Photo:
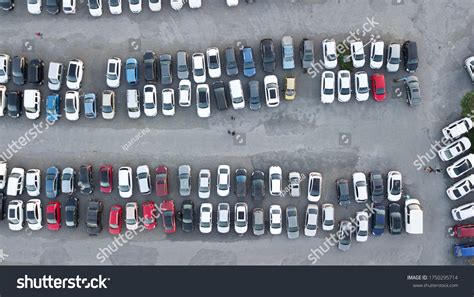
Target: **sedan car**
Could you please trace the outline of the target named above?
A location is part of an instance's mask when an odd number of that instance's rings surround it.
[[[6,84],[9,82],[10,76],[10,65],[11,59],[9,55],[5,54],[0,54],[0,84]]]
[[[6,191],[7,196],[20,196],[23,192],[25,175],[25,171],[24,169],[19,167],[16,167],[12,169],[10,174],[8,178],[7,187],[7,193]]]
[[[382,68],[383,64],[384,56],[384,42],[382,41],[372,41],[371,44],[370,66],[370,68],[374,69],[378,69]]]
[[[231,221],[230,216],[231,212],[229,203],[220,203],[218,204],[217,213],[217,231],[220,233],[228,233],[230,230]]]
[[[455,208],[451,211],[453,219],[456,221],[461,221],[469,219],[473,217],[474,217],[474,202],[470,202],[472,203],[465,204]]]
[[[174,89],[170,88],[166,88],[162,90],[162,112],[164,116],[173,116],[175,113],[175,98]]]
[[[352,63],[354,68],[360,68],[364,67],[365,63],[364,45],[362,41],[356,41],[351,43],[351,53]]]
[[[416,106],[420,104],[421,102],[421,95],[419,82],[417,77],[415,76],[408,76],[403,80],[406,88],[407,96],[407,103],[411,106]]]
[[[169,181],[168,173],[168,169],[165,165],[161,165],[157,167],[155,171],[156,175],[156,195],[159,197],[167,196],[169,193],[169,188],[168,183],[169,185],[168,179]]]
[[[368,213],[365,211],[360,211],[356,213],[356,228],[357,226],[356,233],[356,241],[359,242],[366,242],[368,238],[369,226],[369,221],[368,223],[369,218]]]
[[[388,208],[389,212],[389,216],[388,220],[389,226],[389,230],[392,235],[400,235],[402,231],[402,220],[401,207],[399,204],[395,203],[390,203]]]
[[[156,219],[158,215],[157,208],[155,207],[155,203],[151,201],[147,201],[142,204],[142,210],[143,218],[142,222],[145,229],[148,230],[152,230],[156,228],[157,222],[156,224]]]
[[[129,58],[126,60],[125,67],[125,73],[126,79],[128,84],[133,85],[137,84],[139,79],[139,74],[138,61],[134,58]]]
[[[338,248],[339,250],[343,251],[347,251],[350,249],[352,240],[352,228],[353,230],[352,223],[349,221],[343,220],[340,222],[339,229],[339,234],[341,234],[341,237],[339,237]]]
[[[235,76],[239,74],[239,73],[238,65],[235,53],[235,49],[233,47],[229,47],[225,49],[225,50],[226,72],[228,76]]]
[[[179,91],[178,89],[179,95],[179,106],[183,107],[187,107],[191,106],[191,81],[187,79],[181,79],[179,83]]]
[[[88,204],[86,215],[86,230],[89,235],[93,236],[97,236],[101,233],[103,228],[102,224],[102,220],[103,204],[102,200],[90,200]]]
[[[97,104],[96,95],[93,93],[86,93],[84,96],[84,113],[85,117],[89,119],[93,119],[97,117]]]
[[[458,160],[448,167],[447,168],[446,170],[449,176],[454,179],[460,177],[474,168],[474,154],[470,154]]]
[[[8,92],[6,100],[7,100],[7,111],[8,115],[12,118],[17,118],[21,116],[22,112],[22,103],[23,93],[20,91],[11,91],[13,92]]]
[[[360,71],[355,73],[354,77],[355,93],[357,102],[358,101],[367,101],[369,97],[369,92],[370,90],[368,77],[367,73],[363,71]]]
[[[60,96],[57,94],[51,94],[53,95],[48,95],[46,99],[46,120],[50,123],[55,123],[61,116],[60,101]]]
[[[129,230],[135,230],[139,228],[138,204],[137,202],[128,202],[125,207],[126,212],[125,219],[126,229]]]
[[[200,207],[200,215],[199,228],[200,232],[206,234],[211,232],[212,230],[212,218],[213,208],[211,203],[202,203]]]
[[[235,204],[234,219],[234,227],[235,231],[238,235],[242,235],[246,233],[248,229],[248,208],[246,203],[244,202],[239,202]]]
[[[164,85],[171,85],[173,81],[172,68],[172,56],[168,54],[163,54],[159,56],[160,60],[160,64],[161,82]]]
[[[157,102],[157,94],[156,87],[153,85],[149,84],[144,86],[144,105],[143,103],[144,111],[145,115],[149,117],[154,117],[156,116],[158,111]]]
[[[442,129],[443,136],[447,139],[449,140],[453,140],[458,138],[470,131],[473,127],[473,123],[471,118],[469,117],[465,117],[450,124]]]
[[[129,0],[129,8],[132,13],[140,13],[142,10],[142,0]]]
[[[202,118],[206,118],[210,117],[211,112],[210,95],[209,88],[208,84],[198,84],[196,87],[196,101],[197,111],[198,117]]]
[[[147,165],[142,165],[137,167],[136,172],[136,177],[138,184],[140,193],[143,195],[147,195],[151,193],[151,180],[149,168]]]
[[[318,226],[318,219],[319,209],[317,204],[308,204],[306,208],[305,215],[305,225],[304,232],[305,236],[312,237],[314,237],[316,234]]]
[[[181,210],[182,220],[181,218],[182,224],[182,230],[185,232],[190,232],[194,230],[194,203],[190,200],[184,200],[182,204]]]
[[[206,79],[206,72],[205,57],[203,53],[194,53],[192,56],[192,66],[193,78],[195,83],[205,83]]]
[[[288,185],[289,187],[289,193],[291,197],[299,197],[300,195],[300,185],[303,178],[303,174],[302,176],[299,172],[290,172],[289,175]]]
[[[401,59],[401,48],[400,44],[396,43],[390,43],[388,47],[387,54],[386,67],[388,72],[397,72],[399,69],[399,67]]]
[[[230,176],[231,174],[229,165],[219,165],[217,171],[217,183],[216,187],[217,189],[217,194],[222,197],[225,197],[229,195],[231,186],[230,183]]]
[[[118,15],[122,13],[122,0],[108,0],[109,10],[112,15]]]
[[[345,179],[338,179],[336,182],[336,186],[338,201],[339,205],[344,206],[350,205],[349,181]]]
[[[321,199],[322,185],[322,176],[320,173],[316,172],[310,172],[308,178],[308,186],[307,199],[312,202],[317,202]]]
[[[82,194],[86,194],[89,195],[93,193],[94,189],[93,174],[93,170],[92,165],[82,165],[79,169],[79,173],[78,186]]]
[[[46,172],[45,183],[46,197],[50,199],[54,199],[57,197],[59,185],[59,171],[57,167],[52,166],[48,168]]]
[[[372,91],[374,99],[374,100],[379,102],[383,101],[386,97],[386,91],[385,78],[384,74],[377,73],[372,75],[371,79],[372,83]]]
[[[305,38],[301,41],[300,48],[300,57],[303,70],[306,72],[314,65],[315,54],[314,51],[314,46],[313,41],[306,38]]]
[[[208,169],[202,169],[199,171],[198,182],[198,197],[202,199],[206,199],[210,197],[211,187],[211,171]]]
[[[253,234],[257,236],[260,236],[265,234],[265,225],[264,212],[262,208],[255,208],[252,212],[252,224]]]
[[[372,234],[375,236],[379,236],[383,234],[384,233],[385,223],[385,208],[383,204],[373,204],[373,213],[371,217],[372,219]]]
[[[144,77],[146,82],[148,82],[152,83],[157,81],[157,66],[156,55],[155,53],[151,51],[146,51],[143,56],[144,68]]]
[[[271,205],[269,210],[270,222],[270,233],[273,235],[277,235],[281,234],[282,230],[282,210],[280,205]]]
[[[100,167],[99,171],[99,175],[100,191],[103,193],[111,193],[113,188],[113,167],[110,165],[104,165]]]
[[[41,96],[40,91],[36,90],[26,89],[28,90],[24,90],[24,95],[23,102],[25,113],[27,118],[33,120],[38,119],[40,116],[40,110]]]
[[[76,197],[69,197],[66,203],[64,213],[65,211],[65,218],[66,226],[71,228],[75,228],[78,227],[79,217],[79,199]]]
[[[38,169],[29,169],[26,174],[25,183],[25,187],[29,196],[34,197],[36,197],[40,195],[41,191],[41,171]]]
[[[74,59],[69,62],[66,79],[66,84],[69,89],[74,90],[78,90],[81,88],[83,76],[84,66],[84,62],[78,59]]]
[[[133,188],[132,171],[131,167],[127,167],[125,166],[119,168],[118,177],[118,188],[120,197],[125,198],[129,198],[132,196],[133,192]]]
[[[178,167],[179,187],[179,191],[181,196],[189,196],[191,192],[191,167],[188,165],[181,165]]]
[[[297,212],[297,208],[293,206],[287,206],[286,211],[286,219],[287,235],[289,239],[297,239],[299,236],[298,215]]]
[[[383,179],[382,175],[380,171],[373,171],[369,173],[370,185],[370,190],[371,198],[372,202],[377,203],[379,203],[383,202],[384,198],[384,192]]]
[[[294,69],[295,67],[294,48],[293,41],[293,37],[291,36],[284,36],[282,39],[281,43],[282,61],[282,65],[284,70]]]
[[[273,40],[271,39],[262,39],[260,45],[260,50],[263,67],[264,72],[271,73],[275,72],[276,60],[276,55]]]
[[[251,181],[251,195],[254,200],[259,201],[263,200],[263,199],[265,195],[265,176],[264,172],[259,170],[255,170],[252,174]]]
[[[33,85],[42,85],[44,82],[44,62],[40,59],[32,59],[28,65],[27,74],[28,82]]]
[[[23,229],[24,223],[24,204],[22,200],[18,200],[14,199],[16,200],[11,200],[8,205],[8,209],[7,213],[9,229],[12,231],[19,231]]]
[[[256,75],[256,71],[255,62],[253,56],[253,51],[251,47],[244,47],[242,50],[243,73],[245,77],[252,77]]]
[[[176,11],[178,11],[182,9],[185,3],[185,0],[170,0],[171,8]]]
[[[94,17],[100,17],[102,14],[102,0],[88,0],[88,4],[89,10],[90,15]]]
[[[465,196],[473,191],[474,191],[474,174],[472,174],[468,176],[457,182],[451,186],[446,190],[446,192],[448,196],[451,200],[457,200]]]
[[[76,173],[74,169],[70,167],[67,167],[63,169],[61,179],[61,192],[67,194],[71,194],[74,192],[75,188],[75,177]]]
[[[214,97],[217,107],[218,110],[226,110],[228,107],[228,97],[225,89],[225,85],[224,82],[219,80],[220,81],[213,82],[212,87]]]
[[[61,225],[61,205],[59,202],[55,201],[49,201],[46,207],[46,216],[47,226],[49,230],[56,231],[60,229]]]
[[[355,201],[361,203],[366,202],[368,199],[368,195],[367,182],[365,174],[362,172],[356,172],[352,175],[353,187],[354,191]]]
[[[28,63],[25,57],[15,56],[13,59],[11,64],[12,68],[12,80],[14,84],[19,85],[23,85],[26,83],[27,79],[27,69]]]
[[[42,224],[42,207],[41,200],[37,199],[31,199],[27,201],[26,206],[26,221],[28,224],[28,228],[34,231],[36,231],[42,229],[43,225]]]
[[[176,53],[177,58],[177,68],[176,66],[177,75],[178,79],[183,80],[188,79],[189,77],[188,55],[186,51],[182,50],[181,50]]]
[[[264,79],[265,94],[266,102],[267,107],[276,107],[279,105],[280,101],[280,97],[279,92],[280,94],[278,83],[278,78],[274,75],[266,75]]]
[[[121,59],[117,57],[112,57],[114,58],[108,59],[106,77],[106,82],[108,87],[113,88],[118,88],[120,85],[121,72],[122,64]]]
[[[164,232],[168,234],[170,234],[176,232],[176,227],[175,210],[174,201],[172,200],[165,200],[160,204],[160,208],[162,212],[163,224]]]
[[[286,75],[285,82],[285,99],[288,100],[294,100],[296,96],[296,81],[295,77],[287,76]]]
[[[444,161],[448,161],[453,159],[464,153],[470,149],[471,148],[471,144],[470,140],[466,137],[462,137],[462,138],[456,140],[450,144],[445,147],[441,148],[438,152],[440,159]]]
[[[42,0],[28,0],[27,3],[27,8],[29,13],[32,14],[40,14],[42,10]]]
[[[324,103],[331,103],[334,101],[335,97],[335,76],[334,72],[330,71],[324,71],[321,76],[321,102]]]
[[[401,199],[402,191],[402,176],[400,172],[398,171],[389,171],[387,175],[387,197],[389,201],[398,201]]]
[[[235,170],[235,186],[236,188],[235,193],[237,198],[241,199],[245,199],[245,198],[247,194],[247,173],[246,169],[242,168],[239,168]]]
[[[351,91],[352,93],[351,86],[351,81],[350,72],[347,70],[340,70],[337,75],[338,87],[338,101],[341,102],[348,102],[351,98]]]
[[[114,91],[110,90],[106,90],[102,92],[102,115],[103,119],[110,120],[112,120],[115,116],[115,98],[116,96]]]
[[[281,195],[282,191],[282,170],[280,166],[270,166],[269,171],[269,179],[270,195],[274,196],[278,196]]]
[[[212,47],[207,49],[206,54],[207,61],[208,73],[210,78],[219,78],[221,75],[221,64],[220,60],[219,49],[216,47]]]
[[[123,221],[122,217],[123,213],[122,206],[118,205],[114,205],[110,208],[109,217],[109,227],[108,229],[110,234],[115,235],[120,234],[122,229]]]

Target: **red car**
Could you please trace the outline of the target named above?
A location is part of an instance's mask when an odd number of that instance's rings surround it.
[[[100,167],[99,171],[100,187],[100,191],[103,193],[110,193],[112,192],[113,184],[113,167],[109,165],[105,165]]]
[[[122,212],[123,214],[122,207],[119,205],[113,205],[110,210],[109,219],[109,233],[113,235],[116,235],[121,233],[123,221],[122,218]]]
[[[385,78],[383,74],[373,74],[371,78],[372,82],[372,89],[374,100],[379,102],[384,100],[386,96],[386,91]]]
[[[164,229],[165,233],[173,233],[176,231],[175,210],[174,201],[172,200],[166,200],[161,203],[160,207],[162,212],[163,222]]]
[[[450,228],[450,235],[457,238],[470,238],[474,237],[474,224],[466,224],[464,225],[456,225],[452,228]]]
[[[61,225],[61,204],[56,201],[52,201],[47,204],[46,210],[46,214],[47,224],[49,230],[56,231],[60,229]]]
[[[162,196],[166,196],[169,194],[168,187],[168,167],[162,165],[156,168],[156,190],[157,196],[161,197]]]
[[[156,218],[158,213],[157,212],[154,202],[150,201],[147,201],[142,204],[143,216],[143,222],[144,226],[147,230],[151,230],[155,228],[156,226]]]

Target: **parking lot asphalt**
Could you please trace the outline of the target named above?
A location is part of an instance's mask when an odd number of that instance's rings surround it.
[[[192,199],[199,205],[196,189],[197,175],[200,168],[211,168],[214,188],[217,165],[228,164],[233,168],[244,167],[249,172],[255,169],[267,170],[270,165],[281,165],[285,179],[290,171],[308,172],[317,170],[323,174],[323,195],[319,205],[325,202],[337,203],[335,181],[339,178],[350,178],[354,171],[380,170],[385,174],[390,170],[399,170],[403,173],[405,193],[420,200],[424,209],[424,235],[391,236],[388,232],[378,239],[371,235],[366,243],[354,243],[345,254],[333,247],[317,261],[317,265],[429,265],[466,264],[452,255],[453,240],[447,236],[447,228],[454,224],[449,209],[464,203],[449,201],[444,191],[451,183],[446,174],[428,174],[412,165],[419,155],[425,154],[436,140],[441,138],[441,128],[460,116],[459,100],[472,86],[462,66],[465,58],[474,52],[472,0],[395,1],[259,0],[253,6],[242,3],[236,8],[226,8],[224,1],[204,0],[202,9],[173,12],[167,2],[160,13],[152,13],[147,9],[135,16],[125,6],[123,15],[113,16],[106,10],[101,18],[91,18],[84,3],[79,3],[77,14],[51,16],[44,12],[38,16],[27,15],[26,4],[18,2],[14,12],[0,12],[0,52],[65,63],[74,58],[81,58],[85,63],[83,91],[99,94],[106,88],[105,75],[107,59],[112,56],[141,58],[145,50],[153,50],[158,54],[175,52],[183,48],[190,53],[201,52],[212,46],[223,48],[245,44],[252,46],[256,57],[261,38],[272,38],[277,42],[277,74],[282,88],[285,75],[296,75],[297,99],[293,102],[282,101],[279,107],[274,109],[212,111],[209,119],[198,119],[195,106],[177,109],[175,117],[128,119],[126,111],[126,86],[122,77],[122,86],[117,90],[117,114],[113,121],[81,119],[74,123],[63,118],[19,150],[8,162],[10,167],[39,168],[45,173],[48,166],[79,168],[81,164],[92,163],[97,174],[99,165],[109,163],[117,170],[119,166],[167,165],[171,172],[171,196],[179,208],[183,199],[177,193],[177,166],[189,163],[192,168],[193,188]],[[73,231],[63,226],[60,231],[10,232],[6,221],[0,222],[0,248],[8,256],[2,264],[152,264],[204,265],[221,264],[260,264],[311,265],[308,255],[322,244],[329,234],[319,230],[316,237],[289,241],[285,235],[256,237],[248,233],[240,238],[233,232],[223,235],[214,231],[207,235],[198,233],[165,235],[160,222],[158,230],[141,232],[102,263],[96,258],[98,252],[112,243],[113,237],[106,232],[108,210],[113,203],[125,205],[115,188],[111,196],[97,192],[92,197],[104,200],[103,232],[98,238],[90,238],[85,231],[84,219],[88,197],[80,194],[82,218],[78,230]],[[367,43],[372,35],[387,42],[417,41],[420,61],[417,73],[421,86],[423,104],[414,108],[408,106],[392,80],[407,75],[402,69],[397,73],[386,75],[388,98],[379,104],[375,101],[323,104],[320,100],[320,75],[312,78],[298,67],[290,72],[281,69],[279,44],[283,35],[293,35],[296,49],[303,37],[314,39],[317,59],[322,58],[320,43],[325,38],[335,38],[339,43],[362,26],[371,18],[378,24],[361,39]],[[0,151],[5,152],[10,144],[44,119],[44,113],[40,120],[0,118]],[[263,205],[267,213],[270,204],[298,206],[301,227],[307,198],[272,197],[267,194]],[[336,220],[347,218],[364,207],[353,202],[348,208],[336,206]],[[215,208],[220,201],[237,202],[235,194],[223,199],[214,193],[210,199]],[[143,129],[147,132],[127,150],[121,148]],[[263,70],[257,57],[257,79],[263,82]],[[150,199],[137,192],[131,200],[142,202]],[[428,165],[447,167],[436,158]],[[228,130],[236,131],[238,137],[229,136]],[[59,201],[65,203],[66,197],[61,194]],[[255,205],[248,197],[249,209]],[[35,32],[44,33],[42,38],[35,36]],[[156,196],[150,196],[153,201],[161,202]],[[8,89],[20,89],[10,83]],[[41,93],[49,94],[44,85]],[[247,79],[240,76],[246,88]],[[29,199],[24,192],[22,200]],[[303,194],[307,187],[303,181]],[[177,79],[172,86],[177,89]]]

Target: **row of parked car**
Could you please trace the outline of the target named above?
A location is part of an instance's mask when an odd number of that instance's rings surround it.
[[[454,226],[448,230],[449,234],[454,238],[461,239],[470,239],[474,238],[474,224],[459,224]],[[466,244],[456,244],[454,247],[454,255],[457,257],[474,257],[474,244],[470,243]]]
[[[266,186],[268,182],[270,195],[284,197],[287,193],[291,197],[301,197],[301,182],[306,179],[305,175],[295,171],[290,172],[288,176],[288,184],[284,189],[282,170],[280,166],[270,166],[268,172],[268,178],[262,170],[255,170],[249,175],[244,167],[234,170],[235,194],[238,198],[246,198],[249,191],[252,198],[256,200],[262,200],[266,193]],[[352,175],[352,186],[355,202],[364,203],[370,199],[373,203],[382,203],[386,196],[389,201],[395,202],[400,200],[402,195],[402,174],[397,171],[390,171],[387,175],[387,190],[385,190],[383,177],[380,171],[372,171],[369,175],[369,184],[364,172],[357,172]],[[91,195],[94,191],[94,177],[92,165],[82,165],[79,170],[79,177],[76,177],[76,170],[68,166],[61,171],[56,166],[51,166],[46,170],[45,191],[46,197],[50,199],[56,199],[59,193],[70,195],[76,191],[76,185],[82,194]],[[21,195],[25,188],[28,195],[32,197],[40,196],[42,187],[41,171],[37,169],[28,169],[25,175],[25,169],[17,167],[13,168],[8,176],[7,162],[0,162],[0,192],[6,190],[7,196],[13,197]],[[162,165],[155,168],[155,183],[153,187],[149,165],[141,165],[136,168],[136,179],[140,194],[147,195],[152,193],[154,186],[157,197],[163,197],[169,195],[169,171],[167,167]],[[226,197],[231,194],[231,187],[232,173],[229,165],[218,165],[215,185],[217,196]],[[118,169],[118,187],[120,198],[132,198],[134,184],[133,171],[131,167],[123,166]],[[317,172],[309,172],[308,177],[306,198],[311,202],[318,202],[322,195],[322,174]],[[202,199],[208,199],[212,191],[212,175],[210,169],[200,169],[198,176],[197,187],[198,197]],[[179,193],[182,197],[190,196],[192,191],[191,166],[182,164],[178,169]],[[111,193],[114,185],[113,168],[110,164],[99,167],[99,174],[100,193]],[[351,193],[349,180],[342,178],[335,181],[339,205],[349,205],[353,199]]]

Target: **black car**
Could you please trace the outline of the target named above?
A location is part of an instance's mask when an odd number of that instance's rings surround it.
[[[69,197],[66,203],[65,208],[65,216],[66,226],[71,228],[75,228],[78,226],[79,214],[79,199],[76,197]]]
[[[86,221],[86,225],[87,233],[90,235],[97,236],[102,230],[102,223],[101,219],[103,210],[103,204],[101,200],[90,200],[87,209]]]
[[[252,173],[251,188],[251,194],[252,198],[258,201],[263,199],[265,195],[265,173],[259,170],[257,170]]]
[[[18,118],[22,113],[22,100],[23,94],[19,91],[12,91],[7,94],[7,105],[8,115],[13,118]]]
[[[403,44],[402,51],[403,58],[405,65],[405,70],[408,72],[414,72],[417,70],[418,66],[418,60],[417,47],[416,42],[407,41]]]
[[[235,51],[233,47],[229,47],[225,49],[225,50],[226,72],[228,76],[237,76],[239,72],[238,68],[238,64],[236,58]]]
[[[156,57],[154,52],[148,51],[150,52],[145,52],[144,57],[143,55],[144,63],[145,75],[144,77],[146,82],[156,82],[157,80],[157,64]]]
[[[336,185],[338,201],[339,205],[344,206],[349,205],[350,203],[349,183],[349,181],[345,179],[340,179],[336,181]]]
[[[14,0],[0,0],[0,8],[6,11],[9,11],[13,9],[15,5],[14,2]]]
[[[260,92],[259,81],[255,80],[251,80],[253,81],[249,81],[248,86],[249,84],[249,97],[250,109],[253,110],[259,110],[261,107],[261,99]]]
[[[6,199],[7,199],[6,195],[2,192],[0,192],[0,220],[3,220],[6,216],[7,207],[7,203]]]
[[[84,165],[80,167],[78,185],[82,194],[92,194],[94,190],[93,181],[93,174],[92,165]]]
[[[212,84],[213,94],[217,105],[217,109],[220,110],[226,110],[228,107],[228,102],[227,95],[225,91],[225,85],[223,81],[217,81]]]
[[[28,82],[33,85],[42,85],[44,81],[44,62],[40,59],[35,59],[31,60],[28,66],[28,72],[27,76],[28,78]]]
[[[389,229],[390,233],[394,235],[398,235],[401,234],[402,230],[402,220],[401,207],[399,204],[395,203],[391,203],[390,205],[389,203]]]
[[[271,73],[275,71],[276,60],[276,56],[274,46],[273,40],[271,39],[263,39],[260,44],[260,49],[264,72]]]
[[[372,208],[372,212],[373,212],[371,216],[372,222],[372,234],[375,236],[379,236],[383,235],[385,227],[385,208],[383,204],[373,203]]]
[[[374,172],[370,172],[370,186],[371,198],[372,202],[376,203],[380,203],[383,202],[384,198],[384,191],[383,178],[381,172],[377,171],[372,171]]]
[[[28,63],[25,57],[15,56],[12,61],[11,68],[12,66],[12,79],[14,84],[18,85],[22,85],[26,83],[27,79],[27,65]]]
[[[194,203],[190,200],[184,200],[182,204],[181,210],[182,222],[182,230],[185,232],[190,232],[194,230]]]
[[[168,85],[172,84],[173,79],[172,74],[172,59],[171,55],[167,54],[163,54],[161,55],[160,56],[160,61],[161,77],[161,81],[163,85]]]
[[[61,3],[60,0],[46,0],[45,7],[46,5],[46,11],[51,14],[55,14],[59,13],[61,7]]]
[[[242,199],[246,197],[247,191],[247,173],[246,169],[242,168],[240,168],[235,170],[236,188],[236,194],[237,198],[241,198]]]

